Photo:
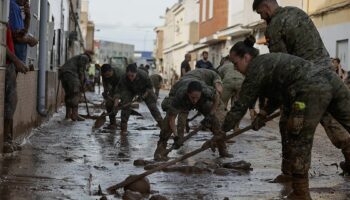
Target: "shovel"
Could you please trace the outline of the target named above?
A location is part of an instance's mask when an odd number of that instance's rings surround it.
[[[117,189],[122,188],[131,184],[138,180],[139,180],[147,176],[163,169],[167,167],[175,164],[186,159],[204,151],[210,148],[213,148],[211,144],[216,142],[218,140],[213,138],[204,143],[201,147],[186,154],[174,160],[164,163],[159,166],[152,169],[144,172],[144,173],[130,177],[127,179],[115,185],[108,188],[107,187],[107,192],[111,194],[115,194]],[[225,136],[226,137],[221,140],[226,141],[235,137],[247,131],[252,129],[253,127],[254,126],[250,125],[229,135]],[[277,112],[277,113],[271,115],[264,121],[266,122],[271,120],[279,116],[281,112]]]

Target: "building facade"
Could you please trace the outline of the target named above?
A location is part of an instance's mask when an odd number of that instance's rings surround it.
[[[320,33],[324,43],[326,47],[329,52],[331,57],[337,57],[341,60],[341,64],[344,70],[350,71],[350,47],[349,43],[350,37],[350,0],[326,0],[312,1],[308,0],[306,3],[306,9],[309,14],[317,27]]]

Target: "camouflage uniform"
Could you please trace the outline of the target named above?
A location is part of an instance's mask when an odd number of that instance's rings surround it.
[[[317,126],[326,111],[328,112],[350,132],[350,93],[337,75],[328,69],[328,66],[317,66],[312,63],[295,56],[281,53],[272,53],[259,56],[251,61],[237,101],[227,115],[223,127],[223,131],[228,131],[243,117],[251,103],[255,102],[258,97],[262,95],[269,94],[268,98],[273,96],[282,97],[281,101],[283,105],[282,118],[287,119],[288,124],[282,132],[287,132],[284,145],[289,156],[283,158],[290,165],[293,176],[302,177],[307,177],[311,159],[311,151],[314,133]],[[298,102],[303,102],[306,108],[301,111],[296,109],[292,106]],[[267,112],[272,113],[278,106],[280,102],[278,100],[276,105],[269,104]],[[300,122],[294,124],[289,122]]]
[[[161,76],[158,74],[152,74],[150,77],[151,81],[155,91],[155,94],[157,98],[159,97],[159,93],[161,86],[162,80],[163,80]]]
[[[154,93],[152,84],[150,79],[148,75],[145,71],[138,69],[137,74],[135,80],[131,81],[128,78],[126,74],[122,76],[117,87],[116,88],[114,97],[121,99],[121,105],[131,102],[136,95],[143,96],[147,92],[146,98],[144,100],[151,113],[153,117],[157,122],[160,127],[162,121],[162,117],[157,107],[157,99]],[[127,123],[131,113],[131,109],[129,107],[122,109],[121,116],[121,127],[122,131],[126,131],[127,127]]]
[[[331,59],[315,26],[309,16],[305,12],[298,8],[294,7],[278,7],[273,15],[271,20],[267,26],[265,34],[270,52],[281,52],[291,54],[312,62],[319,66],[326,66],[330,69],[332,69]],[[325,113],[320,121],[332,143],[344,152],[348,152],[349,155],[343,155],[350,157],[350,136],[346,131],[329,113]],[[286,136],[285,127],[287,123],[285,119],[281,118],[280,123],[280,131],[281,129],[282,141]],[[285,112],[283,107],[281,112]],[[281,141],[283,145],[285,142]],[[282,153],[285,154],[284,150]]]
[[[224,109],[216,109],[219,111],[213,115],[210,114],[211,108],[216,97],[216,90],[212,87],[208,86],[205,82],[192,78],[181,78],[172,88],[170,92],[168,97],[165,98],[162,103],[162,108],[166,113],[160,134],[160,138],[157,145],[157,149],[155,153],[156,160],[160,154],[161,155],[163,150],[166,148],[168,139],[170,138],[172,131],[169,125],[169,117],[178,115],[178,114],[183,112],[188,113],[191,109],[196,109],[208,119],[210,119],[210,128],[214,135],[220,135],[224,134],[220,129],[221,124],[219,118],[218,112]],[[203,87],[201,97],[197,104],[193,105],[189,99],[187,93],[187,89],[190,82],[195,81],[200,82]],[[219,155],[225,155],[227,154],[225,142],[220,142],[217,144],[219,151]]]
[[[110,78],[102,77],[102,80],[104,89],[103,96],[105,100],[105,103],[106,109],[108,113],[112,112],[114,105],[114,101],[113,96],[114,98],[115,89],[117,86],[121,78],[125,73],[124,70],[114,67],[112,68],[113,72],[113,74]],[[116,113],[109,115],[111,125],[116,125]]]
[[[223,85],[223,92],[221,96],[221,98],[225,106],[226,107],[227,107],[228,101],[232,98],[235,98],[238,94],[241,88],[242,82],[243,84],[244,77],[241,73],[234,69],[234,65],[230,62],[225,62],[218,70],[219,74],[222,79]],[[233,99],[232,100],[231,104],[234,102]]]
[[[214,88],[216,83],[221,83],[221,78],[215,71],[207,69],[199,68],[188,72],[183,76],[182,76],[180,80],[187,79],[203,81],[206,85]],[[188,109],[184,111],[182,111],[178,114],[177,127],[177,131],[180,138],[184,136],[184,132],[187,124],[187,120],[189,113]],[[218,116],[221,121],[219,122],[222,122],[226,113],[224,111],[223,104],[224,103],[220,102],[219,108],[222,108],[221,112],[218,112]],[[176,83],[173,88],[171,90],[169,94],[170,97],[175,96],[172,91],[176,91],[178,86]]]
[[[82,77],[83,77],[86,70],[86,66],[89,62],[89,58],[86,54],[82,54],[73,57],[66,62],[60,69],[59,77],[60,79],[65,92],[65,102],[66,106],[75,109],[73,108],[78,108],[79,100],[80,99],[81,83]]]

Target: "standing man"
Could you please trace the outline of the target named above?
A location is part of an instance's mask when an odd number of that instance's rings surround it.
[[[101,68],[102,75],[102,79],[104,91],[102,95],[105,101],[105,104],[107,113],[111,113],[113,111],[114,105],[114,95],[116,91],[116,88],[122,76],[125,74],[124,71],[119,68],[116,67],[112,68],[110,64],[103,64]],[[117,113],[114,113],[109,115],[110,123],[107,128],[113,130],[117,129],[116,117]]]
[[[4,145],[3,149],[4,153],[11,153],[21,148],[16,144],[14,143],[13,138],[13,119],[14,113],[16,109],[17,102],[16,79],[18,72],[26,74],[25,73],[29,70],[23,62],[16,56],[10,28],[8,26],[7,28],[6,41],[7,45],[6,54],[6,62],[5,85],[5,95],[4,118]]]
[[[168,157],[165,153],[168,141],[172,133],[174,133],[174,142],[179,147],[183,139],[179,138],[175,124],[175,119],[180,112],[188,112],[193,109],[196,109],[206,117],[202,122],[205,126],[209,126],[214,136],[223,136],[224,132],[220,131],[219,111],[218,107],[220,103],[220,96],[216,90],[212,87],[207,86],[204,82],[189,78],[187,79],[180,79],[172,88],[169,94],[169,97],[165,98],[162,104],[162,108],[166,113],[166,114],[160,134],[160,138],[157,144],[157,148],[154,154],[154,160],[163,160]],[[221,157],[232,157],[232,155],[227,152],[225,141],[217,141],[217,146]]]
[[[203,51],[202,54],[203,59],[198,61],[199,62],[197,62],[195,67],[197,68],[201,68],[214,70],[214,68],[212,64],[208,59],[208,53],[207,51]]]
[[[150,79],[147,73],[142,70],[138,70],[136,64],[129,64],[126,69],[126,74],[122,76],[120,81],[117,87],[114,95],[115,101],[114,106],[118,107],[119,103],[123,105],[132,101],[134,97],[138,95],[146,104],[151,113],[153,117],[157,122],[159,127],[161,127],[162,121],[162,117],[157,107],[157,99],[154,93],[152,84]],[[129,107],[122,109],[121,114],[121,133],[123,134],[127,133],[127,124],[130,116],[131,110]]]
[[[257,12],[267,23],[266,33],[265,34],[270,52],[281,52],[291,54],[312,62],[319,66],[327,66],[330,71],[332,68],[331,60],[329,54],[324,45],[319,33],[309,16],[301,9],[294,7],[280,7],[276,0],[254,0],[253,6],[253,10]],[[324,128],[333,145],[342,150],[345,158],[345,162],[341,162],[341,168],[344,170],[350,168],[350,135],[345,130],[329,113],[325,113],[320,122]],[[282,151],[282,177],[290,175],[289,163],[287,158],[289,153],[283,150]],[[287,126],[287,119],[284,118],[280,120],[280,128],[282,139],[282,146],[284,145],[288,133],[285,131]],[[281,112],[285,112],[283,107]]]
[[[61,81],[65,94],[66,115],[66,119],[70,118],[74,121],[83,121],[84,119],[83,117],[79,116],[78,111],[78,106],[80,98],[81,93],[83,90],[85,75],[86,67],[92,60],[93,52],[86,51],[84,54],[78,55],[71,58],[60,68],[59,73],[59,77]]]
[[[27,54],[27,44],[31,47],[35,46],[38,42],[35,38],[28,34],[28,32],[30,24],[30,15],[31,17],[29,1],[27,0],[11,0],[10,3],[9,28],[10,27],[12,33],[15,51],[16,56],[23,62],[25,63],[26,62]],[[22,17],[22,12],[20,7],[21,5],[24,9],[24,20]]]
[[[29,28],[30,20],[30,9],[28,1],[21,1],[11,0],[10,5],[9,22],[7,26],[6,39],[7,48],[6,51],[6,62],[5,87],[5,96],[4,119],[4,147],[3,149],[4,153],[11,153],[15,151],[20,149],[20,146],[14,143],[13,138],[13,117],[16,109],[17,103],[16,78],[18,72],[26,74],[25,73],[29,70],[25,64],[26,62],[26,50],[20,48],[20,44],[26,47],[27,43],[31,46],[35,46],[38,42],[33,37],[29,37],[27,34]],[[20,6],[24,6],[25,15],[26,17],[24,21],[22,18],[22,16]]]
[[[152,74],[150,77],[157,99],[159,98],[159,92],[162,84],[162,80],[163,80],[162,76],[158,74]]]
[[[191,60],[191,54],[187,53],[185,56],[185,60],[181,63],[181,77],[185,75],[187,72],[191,71],[191,67],[189,63]]]

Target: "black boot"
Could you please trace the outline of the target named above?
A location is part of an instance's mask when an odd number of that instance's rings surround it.
[[[167,145],[166,141],[165,143],[161,141],[158,141],[156,150],[155,151],[154,156],[154,160],[159,161],[165,160],[167,159],[166,150]]]

